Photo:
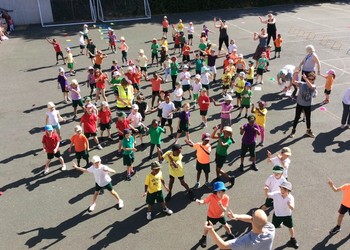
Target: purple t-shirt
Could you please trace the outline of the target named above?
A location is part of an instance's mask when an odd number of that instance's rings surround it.
[[[60,85],[62,90],[65,90],[68,85],[68,81],[66,80],[64,76],[60,75],[58,75],[58,77],[57,81],[58,81]]]
[[[81,99],[80,90],[79,86],[76,87],[78,88],[72,88],[72,86],[70,86],[69,85],[68,90],[71,91],[71,99],[74,100],[79,100]],[[79,92],[78,93],[78,94],[71,90],[73,89]]]
[[[233,105],[231,103],[227,105],[226,102],[224,102],[221,104],[222,110],[220,111],[228,111],[233,108]],[[225,113],[224,115],[222,112],[220,117],[224,119],[231,119],[231,113]]]
[[[248,123],[244,125],[243,124],[244,135],[243,133],[242,142],[244,144],[251,144],[256,143],[257,133],[255,129],[253,128],[260,130],[258,125],[254,123],[253,126],[249,125],[249,123]]]
[[[186,123],[187,123],[190,117],[190,112],[182,111],[181,113],[180,111],[179,117],[180,121]]]
[[[212,55],[209,54],[208,57],[208,66],[212,67],[215,66],[216,61],[217,57],[217,55],[212,56]]]

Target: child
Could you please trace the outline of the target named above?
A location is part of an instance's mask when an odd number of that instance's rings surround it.
[[[200,186],[200,177],[203,169],[203,171],[205,175],[205,186],[211,190],[212,186],[209,181],[210,165],[210,161],[211,146],[209,142],[210,140],[210,135],[209,133],[205,133],[203,134],[202,135],[202,142],[194,143],[190,140],[185,140],[185,142],[196,150],[196,156],[197,160],[196,163],[197,177],[197,181],[194,187],[194,189],[198,189]]]
[[[177,59],[174,55],[172,58],[171,56],[171,61],[170,68],[172,83],[172,90],[176,90],[175,89],[176,86],[175,86],[178,73],[178,72],[180,68],[179,64],[177,63]]]
[[[181,183],[181,184],[188,192],[188,193],[190,200],[194,201],[195,199],[193,192],[185,181],[184,178],[184,173],[182,161],[183,156],[181,153],[182,146],[178,144],[173,144],[172,149],[163,154],[161,159],[164,160],[164,159],[168,162],[169,174],[169,190],[167,195],[165,199],[167,201],[171,200],[172,194],[172,190],[175,179],[176,178],[178,178]]]
[[[263,101],[259,101],[258,104],[258,109],[257,107],[256,109],[254,104],[252,104],[251,113],[255,115],[256,119],[256,123],[259,127],[260,130],[261,142],[257,145],[264,146],[265,134],[266,115],[267,114],[266,103]]]
[[[118,66],[118,62],[114,60],[112,61],[112,65],[110,69],[111,75],[111,79],[113,78],[114,74],[114,72],[116,72],[120,70],[122,70],[122,68]]]
[[[160,91],[159,102],[158,100],[158,105],[157,109],[154,110],[157,110],[157,116],[159,120],[160,123],[162,119],[162,109],[159,108],[159,106],[163,101],[164,103],[166,94],[164,91]],[[153,111],[152,109],[151,112]]]
[[[109,172],[110,173],[116,174],[115,170],[112,169],[102,164],[101,163],[101,158],[96,155],[92,157],[92,163],[94,164],[87,169],[83,168],[77,166],[75,162],[73,162],[73,168],[78,170],[84,173],[91,173],[94,175],[95,179],[95,191],[93,196],[93,200],[88,210],[90,212],[94,211],[94,210],[96,206],[96,201],[99,194],[101,190],[106,189],[110,192],[112,196],[116,198],[117,202],[117,208],[120,209],[124,207],[124,203],[117,192],[114,190],[111,181],[111,177],[109,176]]]
[[[350,189],[350,184],[348,183],[345,184],[339,187],[335,187],[333,182],[330,178],[328,182],[329,185],[335,193],[336,192],[343,191],[343,196],[342,201],[340,207],[338,211],[339,215],[338,213],[337,225],[328,233],[333,234],[334,234],[338,233],[341,229],[341,225],[345,214],[346,213],[350,211],[350,201],[349,197],[350,197],[349,193]]]
[[[123,66],[126,66],[128,61],[127,59],[128,45],[127,45],[124,37],[122,37],[124,36],[120,37],[120,44],[118,48],[121,52],[122,54],[122,62]]]
[[[152,97],[151,106],[153,109],[154,105],[154,103],[156,96],[158,99],[159,102],[159,94],[161,90],[161,84],[163,83],[163,79],[155,72],[153,74],[153,78],[150,79],[152,86]]]
[[[194,102],[194,107],[196,107],[196,105],[198,102],[199,94],[202,88],[202,85],[200,81],[201,81],[201,76],[198,74],[195,75],[194,83],[192,83],[193,98]]]
[[[241,99],[241,105],[239,113],[237,117],[241,117],[242,112],[245,107],[245,116],[243,117],[247,118],[248,109],[250,108],[251,104],[251,100],[252,94],[251,87],[250,83],[246,83],[245,85],[245,89],[244,90],[241,94],[242,101]]]
[[[236,43],[235,45],[235,40],[231,39],[230,42],[228,49],[229,54],[230,54],[234,51],[232,50],[237,50],[238,49]]]
[[[182,110],[179,115],[179,120],[178,124],[177,133],[175,140],[175,144],[179,143],[178,142],[178,138],[181,136],[182,132],[185,132],[187,140],[190,140],[189,136],[190,136],[189,132],[190,120],[190,105],[189,103],[185,103],[182,107]]]
[[[189,67],[191,63],[190,55],[191,49],[191,48],[189,44],[185,42],[183,48],[183,56],[182,61],[184,65],[186,62]]]
[[[273,206],[273,199],[271,198],[269,198],[269,193],[279,191],[280,188],[279,187],[282,183],[286,181],[286,180],[283,175],[283,171],[284,169],[283,167],[279,165],[275,165],[272,170],[273,174],[269,176],[265,182],[264,188],[264,192],[266,197],[265,203],[261,206],[261,209],[265,211]]]
[[[131,130],[127,129],[124,129],[123,133],[124,137],[122,141],[123,157],[123,165],[127,167],[126,175],[126,179],[127,181],[131,181],[131,176],[133,176],[136,172],[137,171],[133,169],[134,156],[134,152],[138,151],[137,150],[135,147],[135,140],[133,136],[131,134]]]
[[[151,163],[151,172],[146,176],[145,183],[145,191],[142,196],[144,197],[146,196],[147,209],[147,213],[146,217],[148,221],[152,219],[152,206],[155,202],[156,201],[162,204],[163,212],[167,213],[169,215],[173,214],[173,211],[169,209],[166,205],[163,195],[162,188],[162,184],[166,190],[169,191],[169,189],[164,180],[162,176],[162,172],[160,170],[161,166],[159,162],[156,161]]]
[[[187,26],[188,38],[188,44],[192,46],[193,38],[193,34],[195,33],[194,28],[193,22],[190,22],[188,28]]]
[[[195,70],[196,74],[202,75],[201,74],[201,70],[203,66],[203,61],[200,55],[198,54],[199,53],[195,54]]]
[[[224,102],[220,103],[217,103],[213,98],[212,100],[215,106],[221,106],[221,110],[220,114],[221,120],[221,129],[226,126],[231,126],[231,113],[233,109],[232,100],[233,100],[231,96],[232,95],[226,95],[224,98]]]
[[[120,155],[121,153],[122,141],[124,137],[123,131],[126,129],[130,129],[131,127],[130,122],[131,124],[130,120],[126,119],[126,115],[127,116],[124,112],[119,112],[118,114],[118,118],[116,122],[116,127],[118,134],[119,140],[118,145],[118,149],[117,154]]]
[[[299,245],[295,237],[294,222],[293,224],[292,212],[295,208],[294,197],[290,193],[292,190],[292,185],[289,181],[285,181],[279,185],[280,189],[279,191],[268,193],[268,196],[273,199],[274,209],[274,213],[272,223],[276,228],[280,227],[281,223],[285,226],[289,228],[290,235],[290,239],[287,244],[295,249],[299,249]]]
[[[88,89],[90,86],[90,99],[92,99],[92,94],[94,93],[96,86],[95,78],[94,73],[94,69],[91,65],[88,69],[87,85]]]
[[[74,115],[72,119],[73,121],[77,116],[77,107],[79,106],[84,110],[83,106],[82,97],[81,97],[79,85],[76,79],[73,79],[71,82],[70,86],[68,86],[67,90],[71,92],[71,96],[73,109],[74,111]]]
[[[161,135],[162,133],[166,133],[166,129],[159,126],[159,122],[155,119],[154,119],[151,124],[151,125],[148,130],[148,134],[150,135],[150,151],[149,158],[147,159],[151,160],[152,158],[153,151],[155,146],[157,147],[157,153],[159,162],[161,162],[161,157],[163,153],[161,147],[161,141],[162,143]]]
[[[184,94],[187,90],[189,93],[189,99],[192,99],[192,92],[190,86],[191,88],[190,81],[191,75],[189,71],[188,70],[188,66],[186,65],[184,65],[183,70],[184,71],[180,73],[180,79],[182,87]]]
[[[268,45],[265,52],[266,52],[266,57],[269,61],[270,59],[271,53],[271,49],[272,49],[271,45]],[[267,71],[268,71],[267,67],[266,70]]]
[[[245,74],[244,72],[240,72],[239,75],[237,82],[237,83],[233,85],[236,87],[235,93],[236,97],[236,105],[234,105],[234,108],[239,108],[241,107],[242,97],[242,92],[244,91],[246,83],[244,79],[245,78]]]
[[[100,50],[99,49],[95,55],[94,60],[94,66],[93,64],[94,69],[100,69],[101,71],[101,67],[104,59],[107,58],[107,55],[101,52],[103,51]]]
[[[198,204],[209,204],[208,210],[207,217],[208,224],[210,221],[214,226],[218,221],[224,227],[229,238],[229,239],[233,239],[236,237],[232,233],[229,225],[226,220],[225,216],[225,212],[226,212],[229,205],[229,196],[224,192],[228,189],[224,185],[224,183],[220,181],[214,183],[213,193],[209,195],[203,200],[195,199]],[[204,230],[203,236],[200,240],[200,244],[204,249],[207,245],[207,238],[208,230]]]
[[[74,66],[75,61],[71,52],[71,50],[68,46],[66,49],[67,54],[66,58],[67,66],[70,72],[70,75],[73,76],[75,75]]]
[[[162,70],[164,69],[163,67],[165,60],[166,62],[167,56],[168,58],[167,51],[165,45],[161,45],[160,55],[160,59],[159,64],[161,68],[158,70]]]
[[[168,16],[164,16],[163,18],[162,25],[163,37],[165,37],[166,39],[167,36],[169,24],[167,17]]]
[[[85,43],[84,34],[81,30],[79,33],[79,40],[80,54],[84,54],[86,55],[85,47],[86,47]]]
[[[90,149],[88,140],[82,132],[82,128],[80,125],[76,125],[74,129],[75,134],[70,138],[71,143],[70,144],[70,148],[69,146],[68,152],[71,152],[72,147],[74,144],[75,152],[75,156],[77,160],[77,164],[80,168],[80,164],[81,158],[85,159],[86,163],[85,169],[86,167],[87,169],[89,162],[89,153],[88,153]]]
[[[58,84],[58,88],[61,88],[61,90],[63,94],[63,102],[67,104],[70,99],[68,95],[69,92],[67,91],[68,83],[66,75],[65,77],[65,72],[63,68],[61,66],[59,69],[59,74],[57,80]]]
[[[232,75],[228,73],[224,73],[222,77],[222,91],[223,89],[222,95],[225,96],[227,95],[227,89],[228,91],[231,85],[231,81]]]
[[[132,107],[131,113],[129,114],[128,118],[132,126],[131,125],[133,133],[134,134],[139,134],[140,139],[142,148],[144,146],[143,139],[143,134],[146,129],[147,132],[147,128],[142,122],[142,117],[140,113],[138,112],[139,108],[137,104],[133,104]],[[136,145],[136,142],[135,143]]]
[[[326,80],[324,93],[325,95],[325,101],[324,99],[323,104],[326,104],[330,102],[329,96],[330,96],[333,85],[336,75],[335,76],[335,71],[332,69],[331,69],[326,72],[326,75],[321,74],[321,76],[325,78]]]
[[[97,148],[100,150],[104,149],[103,148],[100,144],[97,135],[97,122],[98,118],[96,114],[94,113],[93,108],[91,104],[90,104],[86,106],[86,110],[83,116],[81,117],[80,121],[80,125],[81,127],[83,123],[84,133],[84,135],[89,139],[90,136],[92,136],[97,145]]]
[[[274,164],[274,166],[278,165],[283,167],[283,175],[287,181],[288,179],[288,170],[291,162],[290,157],[292,153],[290,148],[288,147],[283,147],[280,153],[274,157],[271,158],[271,152],[269,151],[267,151],[268,162],[270,162]]]
[[[58,158],[58,159],[62,165],[61,171],[62,169],[62,171],[66,170],[66,166],[64,161],[60,153],[60,149],[59,147],[60,143],[60,139],[58,135],[53,131],[53,127],[50,125],[45,125],[45,133],[42,139],[43,149],[43,151],[47,153],[47,160],[45,164],[44,173],[46,176],[49,172],[49,165],[51,161],[54,157]]]
[[[263,84],[263,74],[267,68],[268,64],[268,59],[266,57],[266,52],[264,52],[261,54],[261,58],[258,59],[257,64],[258,62],[257,70],[256,83],[259,84]],[[260,82],[259,80],[260,78]]]
[[[88,35],[89,31],[88,26],[89,25],[85,24],[83,26],[83,36],[85,40],[88,40],[89,39]]]
[[[164,127],[166,122],[167,122],[170,129],[170,137],[173,138],[173,128],[172,126],[173,114],[175,110],[175,106],[173,102],[172,103],[169,95],[168,93],[165,97],[165,101],[161,103],[160,102],[159,109],[162,110],[161,127],[165,128]]]
[[[164,73],[163,80],[164,82],[168,82],[168,77],[171,73],[171,68],[170,66],[172,62],[169,56],[167,55],[165,60],[163,64],[164,70],[165,70]]]
[[[157,66],[159,62],[158,61],[158,51],[160,47],[156,38],[154,38],[152,39],[151,52],[151,65],[153,66],[154,59],[156,59],[156,64]]]
[[[209,98],[207,93],[207,89],[203,88],[200,92],[200,96],[198,98],[198,102],[201,118],[202,116],[202,121],[201,125],[205,127],[207,127],[207,115],[210,104],[210,98]]]
[[[248,60],[248,69],[244,72],[247,74],[247,78],[246,81],[250,83],[252,86],[253,84],[255,71],[254,68],[254,62],[250,60],[249,62]]]
[[[102,140],[104,131],[107,129],[108,137],[109,140],[112,140],[110,129],[111,129],[111,124],[112,120],[111,117],[111,113],[108,102],[103,101],[101,104],[101,107],[98,113],[98,115],[100,127],[101,132],[100,133],[100,137]]]
[[[148,105],[142,93],[141,92],[138,96],[137,94],[136,101],[137,106],[138,104],[139,109],[139,113],[140,113],[142,117],[142,121],[145,121],[145,116],[148,111]]]
[[[66,120],[63,118],[61,116],[58,110],[55,109],[55,104],[52,102],[48,102],[47,105],[48,110],[46,113],[45,125],[51,125],[56,132],[60,139],[62,139],[60,133],[60,129],[61,127],[59,123],[61,121],[65,122]]]
[[[202,87],[206,89],[207,90],[207,94],[209,97],[209,91],[210,87],[209,84],[212,79],[213,79],[213,75],[209,68],[205,66],[202,67],[201,79]]]
[[[86,97],[84,101],[84,110],[86,111],[88,106],[92,108],[94,113],[97,115],[98,115],[98,111],[97,107],[93,104],[90,97]]]
[[[177,49],[178,50],[181,56],[180,42],[181,43],[180,37],[180,33],[173,28],[173,32],[172,33],[174,42],[174,46],[173,50],[174,50],[173,54],[176,54]]]
[[[109,45],[112,51],[112,53],[116,53],[116,44],[117,38],[112,29],[110,29],[110,32],[108,36],[109,40]]]
[[[278,34],[276,40],[274,41],[275,47],[275,56],[274,56],[276,59],[276,54],[278,54],[278,58],[280,58],[281,48],[282,42],[283,44],[283,39],[281,38],[281,34]]]
[[[175,85],[175,89],[173,93],[174,97],[174,104],[177,112],[178,110],[179,112],[179,108],[180,109],[182,105],[182,101],[184,92],[182,88],[180,83],[178,81]]]
[[[235,184],[235,176],[229,176],[226,172],[222,170],[222,168],[226,161],[228,153],[227,152],[228,149],[231,144],[235,143],[235,142],[232,137],[232,128],[228,126],[226,126],[222,129],[222,133],[217,132],[220,127],[220,125],[216,126],[215,126],[211,136],[212,139],[218,139],[218,143],[216,149],[215,157],[216,169],[216,177],[218,181],[220,177],[220,175],[222,175],[229,180],[232,186]]]
[[[243,54],[239,54],[238,57],[237,61],[236,62],[236,71],[238,75],[240,72],[244,72],[246,68],[246,63],[243,58]]]
[[[144,55],[144,51],[145,50],[141,49],[140,48],[139,53],[138,59],[135,60],[137,61],[139,65],[138,65],[140,68],[141,75],[144,76],[144,77],[146,81],[148,80],[147,71],[147,67],[149,60],[145,54]]]
[[[94,76],[96,84],[96,88],[95,105],[100,99],[100,94],[101,94],[104,101],[108,102],[106,95],[106,90],[105,92],[106,87],[106,83],[109,83],[107,74],[102,72],[99,68],[95,69],[95,76]]]

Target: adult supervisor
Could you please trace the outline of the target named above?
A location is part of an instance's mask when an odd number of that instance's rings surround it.
[[[267,45],[269,45],[271,38],[273,39],[272,42],[273,42],[273,44],[276,39],[277,28],[276,25],[276,20],[272,13],[269,13],[266,20],[263,20],[262,17],[259,17],[261,23],[267,24],[267,32],[268,36],[267,41]]]
[[[123,111],[124,112],[128,115],[131,111],[131,109],[134,97],[134,91],[131,82],[124,78],[121,80],[121,84],[117,86],[116,96],[116,100],[117,112]]]
[[[228,50],[229,42],[229,36],[227,31],[228,29],[228,27],[225,20],[223,20],[219,19],[219,24],[217,24],[217,21],[215,17],[214,20],[214,26],[215,28],[219,28],[219,48],[218,46],[219,54],[221,53],[222,46],[224,42]]]
[[[267,217],[264,211],[258,208],[252,215],[252,216],[244,214],[239,215],[237,214],[233,214],[231,210],[228,213],[228,217],[233,220],[238,220],[253,224],[252,225],[252,230],[244,235],[236,239],[225,241],[216,233],[213,227],[212,223],[205,224],[205,229],[208,230],[209,234],[220,249],[225,249],[240,250],[244,249],[249,250],[272,250],[273,243],[275,235],[275,228],[272,223],[267,221]]]

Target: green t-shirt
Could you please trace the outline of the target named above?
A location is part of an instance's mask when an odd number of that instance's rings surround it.
[[[178,71],[179,65],[177,62],[173,63],[173,61],[170,65],[171,71],[171,75],[178,75]]]
[[[266,58],[259,58],[258,63],[258,68],[261,69],[265,69],[266,64],[267,66],[268,59]]]
[[[161,134],[165,132],[163,128],[159,126],[156,128],[155,128],[152,126],[150,126],[148,132],[150,136],[150,140],[151,144],[155,144],[157,145],[161,144]]]
[[[134,148],[134,144],[135,140],[133,136],[130,136],[129,140],[124,137],[122,141],[122,147],[127,148]],[[134,154],[134,151],[124,150],[123,153],[125,155],[130,155]]]
[[[205,51],[205,50],[207,46],[205,43],[200,43],[199,45],[199,49],[203,51]]]
[[[152,43],[151,48],[153,54],[157,54],[159,49],[159,44],[153,44]]]
[[[228,145],[224,147],[218,142],[216,149],[216,154],[223,156],[227,156],[227,152],[228,148],[233,142],[231,138],[229,137],[230,138],[225,138],[223,134],[222,135],[221,133],[220,138],[223,143],[227,143]]]
[[[111,78],[113,79],[109,82],[113,85],[110,87],[114,90],[117,90],[117,85],[120,84],[120,83],[123,78],[121,77],[120,77],[116,79],[115,78]]]
[[[241,94],[241,99],[242,97],[241,104],[244,105],[249,106],[251,105],[251,101],[252,91],[250,90],[243,90],[243,92]]]
[[[195,61],[196,67],[196,71],[201,71],[202,65],[203,67],[203,61],[200,59],[196,59]]]

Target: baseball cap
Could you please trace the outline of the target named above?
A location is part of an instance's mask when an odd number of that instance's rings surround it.
[[[52,125],[45,125],[45,131],[53,131],[53,129]]]
[[[289,156],[292,155],[291,150],[289,147],[283,147],[281,151],[281,153]]]
[[[123,133],[124,135],[129,134],[131,134],[131,130],[129,129],[124,129]]]
[[[92,160],[92,164],[93,163],[101,162],[101,158],[97,155],[94,155],[92,158],[91,162]]]
[[[208,140],[209,142],[210,138],[210,134],[208,133],[203,133],[202,136],[202,140]]]
[[[157,161],[151,163],[151,167],[152,171],[154,169],[160,169],[161,168],[161,164]]]
[[[52,102],[48,102],[47,104],[47,108],[51,108],[55,107],[55,104]]]
[[[76,125],[74,129],[76,132],[81,131],[82,131],[82,127],[80,125]]]
[[[182,149],[181,145],[179,144],[174,144],[172,147],[172,151],[178,151]]]
[[[273,167],[273,173],[282,174],[284,169],[282,166],[277,165]]]
[[[140,107],[136,104],[133,104],[132,107],[132,109],[138,110],[139,108]]]

